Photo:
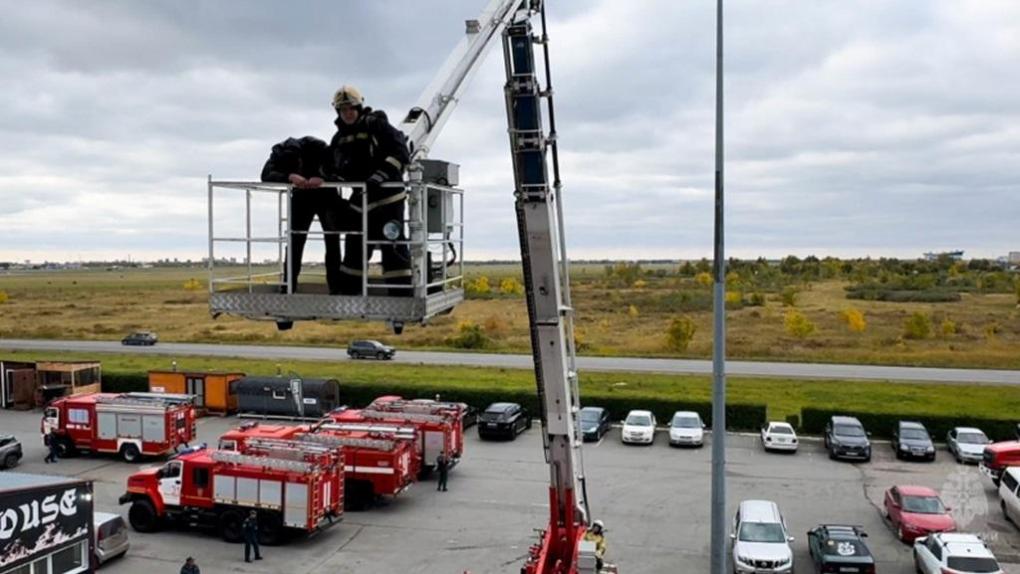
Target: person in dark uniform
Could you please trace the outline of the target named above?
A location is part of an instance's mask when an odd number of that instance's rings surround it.
[[[180,570],[180,574],[200,574],[200,568],[196,563],[193,557],[187,557],[185,563]]]
[[[447,482],[449,466],[449,461],[444,452],[439,454],[436,461],[436,469],[438,473],[438,480],[437,491],[447,491]]]
[[[59,454],[58,439],[56,435],[52,430],[44,436],[44,442],[48,449],[48,453],[44,460],[45,463],[57,463],[59,459]]]
[[[299,138],[289,138],[273,146],[271,154],[264,166],[261,177],[263,182],[291,183],[294,187],[291,198],[291,247],[292,257],[285,266],[289,271],[293,292],[297,292],[303,252],[312,220],[316,215],[324,232],[326,277],[330,294],[339,294],[341,281],[340,269],[341,261],[340,238],[338,232],[342,231],[342,219],[347,210],[346,204],[335,187],[322,187],[326,174],[325,169],[331,162],[328,145],[323,141],[310,136]]]
[[[358,90],[351,86],[343,86],[334,94],[333,105],[338,117],[335,122],[337,130],[330,143],[333,161],[333,177],[337,180],[366,183],[366,197],[359,191],[352,195],[349,206],[357,219],[356,226],[360,231],[364,208],[367,209],[367,232],[369,241],[405,241],[404,217],[407,194],[403,187],[382,187],[383,183],[401,183],[410,157],[404,134],[390,124],[385,113],[364,106],[364,99]],[[383,282],[387,284],[411,285],[412,274],[409,248],[406,244],[386,244],[381,246],[383,274]],[[362,248],[364,237],[359,234],[349,234],[345,243],[341,289],[344,294],[360,294],[364,265]],[[390,289],[389,295],[411,296],[411,288],[398,288]],[[372,256],[375,246],[369,244],[366,251],[368,258]]]
[[[254,560],[261,560],[260,550],[258,540],[258,531],[257,514],[255,510],[251,510],[248,516],[242,523],[242,531],[244,543],[244,553],[246,562],[252,562],[251,555],[251,550],[254,549]]]

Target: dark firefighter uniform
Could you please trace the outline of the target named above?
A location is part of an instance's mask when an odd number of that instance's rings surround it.
[[[338,117],[336,121],[337,131],[330,144],[333,155],[334,177],[340,180],[366,183],[367,196],[363,197],[360,191],[353,193],[348,206],[358,221],[354,224],[360,230],[364,207],[367,211],[367,230],[369,241],[385,241],[384,228],[388,222],[397,234],[396,241],[405,241],[404,223],[407,192],[402,186],[384,187],[380,184],[403,182],[403,172],[409,160],[409,152],[404,135],[390,124],[385,113],[360,106],[357,121],[349,125]],[[381,249],[384,284],[411,285],[412,274],[409,248],[406,244],[394,244],[374,245],[369,243],[366,252],[370,260],[377,245]],[[362,247],[363,235],[351,233],[347,235],[343,263],[340,269],[343,277],[341,288],[344,294],[361,294],[362,276],[365,270]],[[389,289],[389,294],[395,296],[412,296],[411,288]]]
[[[342,280],[340,272],[341,261],[340,236],[336,233],[342,230],[342,216],[347,211],[346,203],[335,188],[301,188],[295,187],[292,191],[290,224],[292,257],[286,266],[289,270],[294,292],[297,292],[298,278],[300,273],[303,251],[313,219],[316,215],[324,232],[326,274],[330,294],[340,294]],[[332,162],[328,147],[324,141],[308,136],[298,139],[290,138],[273,146],[270,158],[266,162],[261,175],[262,181],[288,183],[290,174],[297,174],[307,179],[316,177],[328,180],[327,168]]]

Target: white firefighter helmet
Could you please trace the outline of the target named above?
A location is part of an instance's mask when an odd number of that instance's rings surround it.
[[[334,108],[338,109],[342,106],[362,106],[364,101],[363,97],[359,90],[353,86],[345,85],[336,91],[332,101]]]
[[[592,529],[596,528],[600,531],[603,531],[605,529],[604,522],[600,519],[596,519],[592,524]]]

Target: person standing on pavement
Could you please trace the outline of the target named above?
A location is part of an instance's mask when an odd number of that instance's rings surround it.
[[[58,440],[56,434],[52,431],[44,435],[44,443],[48,448],[48,453],[44,460],[45,463],[57,463],[59,458]]]
[[[437,491],[447,491],[447,484],[449,461],[444,452],[439,454],[436,461],[436,467],[438,474],[438,480]]]
[[[185,562],[182,566],[180,570],[180,574],[200,574],[200,568],[195,562],[194,557],[187,557]]]
[[[251,550],[254,549],[254,560],[261,560],[260,550],[258,540],[258,529],[257,514],[255,510],[251,510],[248,516],[242,524],[242,531],[244,543],[244,553],[246,562],[252,562],[251,555]]]

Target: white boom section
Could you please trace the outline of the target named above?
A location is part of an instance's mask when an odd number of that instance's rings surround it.
[[[466,21],[466,35],[456,46],[432,81],[419,98],[416,104],[398,127],[407,135],[412,153],[412,159],[423,159],[427,157],[432,146],[458,103],[471,79],[491,46],[500,39],[503,31],[510,20],[525,0],[492,0],[477,19]]]

